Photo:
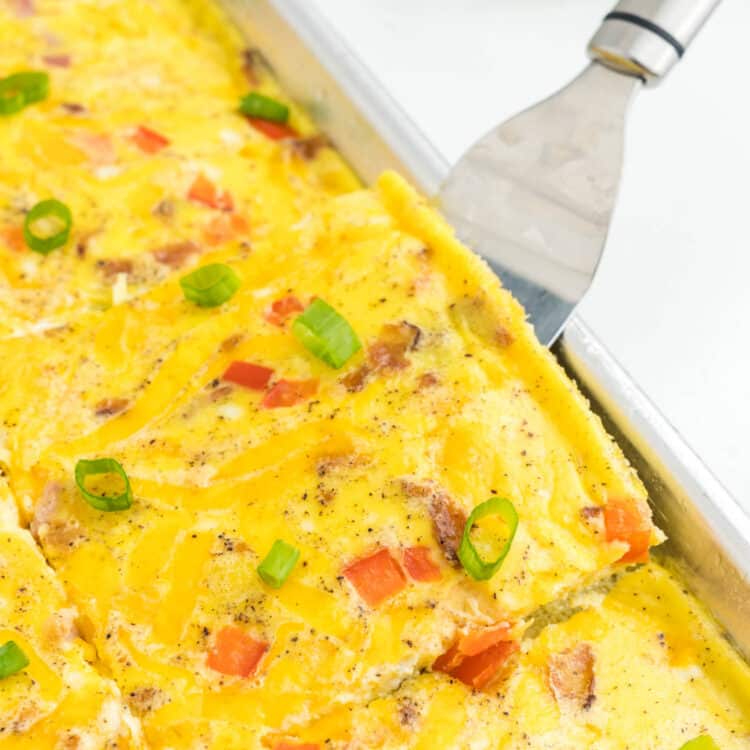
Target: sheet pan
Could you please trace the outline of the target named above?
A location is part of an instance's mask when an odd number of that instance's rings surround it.
[[[687,584],[708,606],[738,649],[750,659],[750,519],[580,319],[573,317],[553,350],[572,378],[577,381],[646,484],[658,522],[670,537],[661,552],[681,568]],[[284,87],[297,102],[305,108],[365,182],[372,182],[383,169],[395,168],[428,195],[434,195],[449,166],[419,130],[320,15],[311,0],[218,0],[247,39],[249,46],[259,49]]]

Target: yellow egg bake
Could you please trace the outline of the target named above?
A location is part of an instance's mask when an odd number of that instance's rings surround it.
[[[429,747],[674,747],[707,733],[724,748],[748,746],[747,668],[721,640],[714,625],[666,573],[653,564],[629,573],[664,536],[652,523],[643,486],[578,390],[534,337],[522,310],[481,261],[458,243],[440,216],[400,177],[390,172],[364,190],[328,142],[289,102],[215,8],[202,0],[13,0],[0,6],[0,356],[8,376],[0,380],[0,466],[4,475],[0,563],[0,747],[191,749]],[[540,610],[582,600],[586,608],[560,623],[526,629]],[[605,598],[589,593],[615,572],[623,577]],[[656,700],[669,707],[669,722],[654,709]]]

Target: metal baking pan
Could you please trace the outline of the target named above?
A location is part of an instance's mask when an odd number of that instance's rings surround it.
[[[750,519],[579,318],[573,317],[553,349],[560,362],[584,392],[646,484],[657,521],[669,536],[662,553],[678,564],[689,587],[708,606],[738,649],[750,659]],[[254,49],[260,50],[284,88],[332,139],[338,149],[366,184],[374,180],[383,169],[395,168],[427,195],[434,195],[449,166],[328,24],[321,19],[310,0],[218,0]]]

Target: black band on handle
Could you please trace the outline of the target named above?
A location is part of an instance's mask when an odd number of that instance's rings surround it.
[[[638,15],[626,12],[614,11],[605,16],[605,20],[619,20],[632,23],[650,31],[663,39],[673,47],[680,58],[684,55],[685,49],[683,45],[672,35],[666,30],[649,20]]]

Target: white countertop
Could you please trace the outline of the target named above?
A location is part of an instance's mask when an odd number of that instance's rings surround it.
[[[736,498],[750,511],[750,214],[750,88],[744,51],[750,26],[750,4],[745,0],[725,0],[663,87],[640,94],[631,113],[623,187],[604,260],[593,288],[582,306],[582,316]],[[447,158],[454,161],[472,141],[496,124],[563,85],[585,64],[583,49],[598,22],[615,0],[468,0],[315,0],[325,15]]]

